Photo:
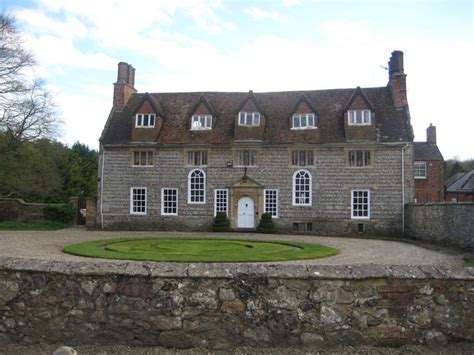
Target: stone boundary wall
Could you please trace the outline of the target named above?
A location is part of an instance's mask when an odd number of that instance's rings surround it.
[[[442,203],[414,204],[406,204],[405,213],[405,219],[406,225],[405,232],[406,236],[410,238],[473,250],[474,250],[474,202],[461,202],[459,203],[446,202]]]
[[[49,204],[37,203],[26,203],[23,199],[9,198],[0,198],[0,220],[14,220],[19,221],[30,222],[39,220],[44,219],[44,208]]]
[[[164,346],[181,348],[202,347],[213,349],[228,349],[238,346],[266,347],[354,345],[363,344],[393,346],[424,343],[435,347],[458,341],[474,341],[474,268],[449,269],[436,267],[366,266],[326,266],[243,264],[198,264],[131,262],[58,262],[0,257],[0,343],[34,344],[40,342],[78,344],[122,344],[140,346]]]

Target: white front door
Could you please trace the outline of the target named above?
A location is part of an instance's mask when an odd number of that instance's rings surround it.
[[[249,197],[242,197],[238,202],[238,215],[237,228],[254,228],[254,201]]]

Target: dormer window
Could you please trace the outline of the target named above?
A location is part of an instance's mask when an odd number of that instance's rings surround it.
[[[136,125],[134,126],[141,128],[151,128],[155,127],[155,114],[147,113],[139,113],[137,114],[136,115]]]
[[[348,113],[348,124],[351,125],[370,125],[371,123],[371,111],[369,110],[349,110]]]
[[[259,126],[260,124],[260,113],[258,112],[239,112],[239,126]]]
[[[301,114],[294,114],[292,118],[292,125],[291,129],[314,129],[318,127],[316,127],[315,114],[313,113],[305,113]]]
[[[208,130],[212,129],[212,115],[193,115],[192,117],[191,126],[191,130]]]

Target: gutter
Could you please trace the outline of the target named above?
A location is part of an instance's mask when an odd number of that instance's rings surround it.
[[[405,233],[405,213],[404,215],[405,207],[405,157],[405,150],[409,145],[409,143],[407,143],[402,147],[401,151],[402,163],[401,169],[401,173],[402,197],[402,203],[401,207],[402,215],[402,235],[406,234]]]
[[[104,225],[103,224],[104,220],[103,215],[103,181],[104,176],[105,156],[105,149],[101,145],[102,153],[101,169],[100,186],[100,207],[101,225],[101,229],[104,229]]]

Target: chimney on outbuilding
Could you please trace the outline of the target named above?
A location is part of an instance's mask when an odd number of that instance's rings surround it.
[[[403,108],[408,106],[407,98],[406,81],[406,75],[404,72],[403,56],[403,52],[397,50],[392,52],[391,57],[389,63],[389,78],[388,87],[390,87],[393,101],[395,108]]]
[[[430,126],[427,129],[427,143],[431,144],[432,145],[436,145],[436,126],[433,126],[430,122]]]
[[[118,109],[122,109],[126,104],[131,95],[137,91],[134,87],[135,75],[135,69],[129,64],[121,61],[118,65],[117,81],[114,85],[113,107]]]

